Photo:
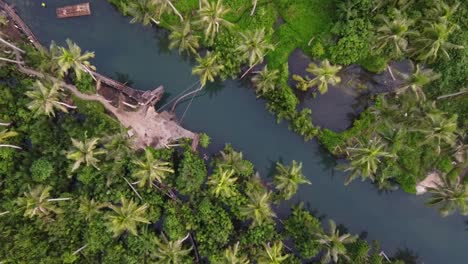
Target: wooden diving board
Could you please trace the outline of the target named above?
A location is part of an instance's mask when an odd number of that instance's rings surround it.
[[[56,14],[58,18],[68,18],[73,17],[86,16],[91,15],[90,5],[89,2],[88,3],[84,3],[80,4],[67,6],[59,8],[56,9]]]

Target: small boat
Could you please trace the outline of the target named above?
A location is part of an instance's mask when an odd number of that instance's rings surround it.
[[[59,8],[56,9],[56,14],[58,18],[68,18],[73,17],[86,16],[91,15],[90,5],[89,2],[88,3],[84,3],[80,4],[67,6]]]

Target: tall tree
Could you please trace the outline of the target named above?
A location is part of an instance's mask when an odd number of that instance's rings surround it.
[[[183,243],[189,236],[188,234],[185,238],[183,238],[174,241],[170,241],[163,233],[162,236],[162,240],[156,240],[157,248],[152,255],[157,261],[157,263],[177,264],[188,263],[188,256],[192,250],[192,247],[184,250]]]
[[[105,208],[109,206],[109,204],[107,203],[102,203],[98,202],[93,199],[81,198],[80,201],[80,206],[78,210],[79,212],[80,213],[84,215],[86,221],[90,221],[93,217],[94,216],[98,214],[100,210]]]
[[[265,29],[263,28],[261,29],[257,29],[254,31],[241,32],[240,34],[241,38],[241,42],[237,49],[239,51],[240,51],[243,57],[249,61],[249,67],[263,62],[264,57],[269,50],[274,50],[274,46],[268,42],[265,37]]]
[[[216,53],[212,53],[208,51],[204,57],[199,57],[197,58],[197,62],[198,64],[193,68],[192,73],[200,76],[200,82],[202,87],[204,87],[208,81],[209,81],[213,82],[214,80],[224,68],[224,66],[218,62],[218,54]]]
[[[360,176],[362,180],[369,178],[374,181],[375,179],[374,175],[377,171],[378,167],[381,162],[383,158],[393,158],[394,155],[386,151],[386,145],[381,142],[380,138],[375,137],[366,144],[362,144],[360,141],[355,147],[349,147],[345,150],[348,154],[348,158],[351,162],[347,165],[345,165],[345,171],[352,171],[345,183],[348,184],[355,179]]]
[[[152,0],[154,3],[156,7],[156,13],[158,17],[158,21],[159,20],[161,19],[161,15],[167,12],[171,11],[178,16],[181,22],[185,21],[183,17],[174,5],[171,0]]]
[[[127,231],[134,235],[138,235],[137,229],[137,225],[141,223],[148,224],[151,222],[144,216],[149,205],[145,203],[144,205],[140,206],[132,200],[128,200],[122,196],[121,199],[121,205],[119,206],[111,205],[108,207],[114,211],[107,216],[110,221],[110,225],[109,226],[115,237],[119,236],[123,233]]]
[[[97,164],[101,161],[95,157],[106,153],[106,151],[102,149],[97,149],[97,145],[100,138],[95,138],[87,139],[87,138],[83,141],[79,141],[72,138],[71,140],[73,145],[72,149],[68,151],[66,156],[68,160],[69,159],[74,161],[72,168],[72,172],[77,170],[83,163],[87,166],[92,166],[98,170],[99,170]]]
[[[279,192],[282,198],[289,200],[297,191],[299,184],[312,184],[305,177],[302,173],[302,163],[298,163],[293,160],[291,166],[286,166],[278,162],[277,161],[276,168],[276,173],[274,179],[275,187]]]
[[[463,49],[463,46],[454,44],[449,42],[449,38],[452,33],[459,28],[458,25],[452,24],[444,20],[437,22],[425,22],[426,25],[422,33],[421,37],[417,37],[414,41],[413,55],[416,59],[420,61],[432,63],[441,55],[448,59],[450,58],[448,50],[453,49]]]
[[[356,241],[357,237],[347,233],[347,234],[340,235],[340,233],[336,226],[336,223],[330,219],[329,222],[329,229],[328,234],[324,232],[317,234],[317,240],[321,245],[323,247],[324,253],[322,257],[321,262],[325,264],[330,262],[332,259],[336,264],[341,259],[350,260],[347,253],[346,244],[352,243]]]
[[[459,178],[453,179],[446,175],[445,175],[440,178],[440,182],[435,182],[436,187],[431,187],[427,188],[432,195],[427,203],[430,206],[440,206],[439,211],[441,215],[445,217],[451,214],[457,210],[459,210],[462,215],[468,215],[468,185],[460,180]]]
[[[341,82],[341,78],[337,75],[340,70],[343,67],[339,66],[331,65],[327,59],[321,62],[320,66],[313,63],[309,64],[307,71],[311,73],[316,76],[311,80],[312,85],[318,85],[318,89],[321,94],[327,93],[328,88],[328,84],[335,85]]]
[[[287,254],[283,254],[283,244],[281,241],[277,241],[272,244],[268,243],[264,244],[264,250],[260,252],[258,260],[258,264],[279,264],[284,262],[288,259],[289,255]]]
[[[377,35],[377,41],[374,47],[378,50],[381,51],[388,47],[391,48],[392,55],[396,57],[400,57],[403,53],[407,51],[408,46],[408,42],[407,38],[410,36],[416,36],[417,32],[409,29],[409,27],[413,25],[415,21],[405,18],[401,13],[397,11],[394,19],[390,21],[389,18],[383,15],[376,16],[384,23],[376,29]]]
[[[396,93],[399,94],[404,93],[410,90],[413,92],[418,100],[420,99],[425,100],[426,98],[424,92],[422,88],[426,85],[435,80],[441,77],[441,75],[436,73],[431,69],[421,69],[420,65],[416,65],[415,71],[409,75],[401,74],[405,80],[403,84],[399,87],[397,89]]]
[[[82,54],[81,48],[77,44],[73,42],[68,38],[66,41],[68,49],[64,47],[60,47],[60,53],[56,59],[60,70],[59,71],[60,75],[63,76],[71,69],[73,69],[77,79],[80,80],[82,75],[82,72],[89,73],[90,70],[95,70],[95,68],[88,60],[94,57],[94,52],[87,52],[87,51]]]
[[[202,0],[201,8],[198,13],[199,13],[199,20],[195,23],[204,28],[204,33],[206,41],[207,40],[212,44],[217,33],[219,33],[220,27],[229,27],[233,24],[223,18],[229,13],[229,9],[224,7],[221,0],[214,1]]]
[[[455,144],[457,137],[456,133],[457,131],[457,115],[446,116],[446,114],[440,111],[435,111],[432,113],[428,113],[426,119],[426,123],[425,128],[415,130],[424,133],[427,139],[422,144],[430,143],[435,141],[437,144],[438,153],[440,153],[442,144],[443,143],[453,146]]]
[[[133,17],[130,23],[141,23],[146,26],[152,22],[156,24],[160,24],[160,21],[156,20],[156,12],[157,8],[156,4],[157,4],[155,0],[137,0],[133,1],[130,1],[126,9],[127,13]]]
[[[36,216],[40,218],[46,218],[53,214],[59,214],[63,212],[63,210],[54,205],[54,202],[60,201],[69,200],[69,198],[50,198],[50,192],[53,188],[49,186],[38,185],[34,189],[29,188],[29,192],[25,192],[23,197],[18,198],[17,202],[20,207],[25,209],[24,216],[31,218]]]
[[[187,51],[188,53],[197,54],[197,50],[199,47],[199,36],[193,33],[190,21],[186,21],[186,22],[176,27],[172,27],[172,31],[169,37],[170,43],[168,47],[172,49],[177,48],[180,54],[183,52]]]
[[[249,264],[250,262],[245,254],[242,254],[239,249],[239,243],[238,241],[235,245],[228,248],[224,251],[223,260],[216,264]]]
[[[237,177],[234,176],[235,171],[231,169],[229,170],[225,170],[221,168],[217,168],[219,169],[212,175],[210,177],[207,182],[211,193],[216,197],[223,197],[228,198],[233,196],[236,194],[235,183],[237,181]]]
[[[248,193],[249,199],[247,204],[240,208],[241,215],[247,218],[252,218],[253,222],[252,221],[253,226],[262,225],[260,224],[272,222],[272,218],[276,216],[272,209],[270,205],[271,197],[271,192],[263,191],[252,191]]]
[[[43,84],[41,81],[37,80],[31,90],[26,92],[26,96],[30,98],[31,102],[26,106],[32,111],[33,111],[35,116],[42,115],[55,116],[55,110],[59,110],[63,112],[68,112],[67,108],[74,108],[74,107],[60,101],[60,97],[62,97],[63,93],[58,83],[48,84]]]
[[[276,86],[276,82],[278,81],[279,74],[279,70],[276,69],[272,70],[268,70],[267,65],[263,68],[263,69],[256,74],[252,79],[252,81],[256,90],[257,96],[260,96],[274,90]]]
[[[163,182],[168,175],[174,173],[171,163],[159,160],[155,158],[152,151],[148,147],[145,151],[145,159],[135,159],[133,162],[137,167],[133,173],[132,176],[138,180],[138,186],[152,188],[154,181]]]
[[[443,21],[450,21],[453,16],[457,11],[460,5],[460,3],[455,1],[452,5],[447,4],[446,1],[431,1],[432,7],[429,11],[429,16],[438,20]]]

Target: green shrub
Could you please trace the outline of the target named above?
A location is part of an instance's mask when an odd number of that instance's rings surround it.
[[[48,160],[45,158],[41,158],[34,161],[30,169],[31,175],[33,179],[34,180],[38,182],[44,182],[54,173],[54,169],[52,163]]]

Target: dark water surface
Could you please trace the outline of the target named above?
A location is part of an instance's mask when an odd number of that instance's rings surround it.
[[[303,201],[320,214],[334,219],[349,228],[350,233],[368,232],[368,239],[380,239],[382,247],[389,255],[399,249],[409,248],[419,255],[420,263],[468,263],[468,233],[465,229],[464,218],[457,215],[446,218],[439,217],[435,209],[425,207],[424,202],[427,197],[408,195],[400,191],[387,194],[379,194],[373,186],[367,183],[355,182],[346,188],[343,184],[344,174],[333,170],[336,162],[314,142],[304,143],[301,137],[289,131],[286,124],[277,125],[274,117],[267,112],[263,102],[257,101],[252,90],[236,81],[227,81],[213,86],[201,96],[195,99],[183,121],[184,126],[194,131],[203,131],[210,135],[213,141],[211,149],[217,152],[226,141],[243,152],[245,157],[253,162],[258,170],[265,176],[276,161],[282,160],[288,164],[292,159],[304,162],[304,174],[312,181],[312,185],[302,187],[293,201],[284,204],[279,208],[280,214],[285,214],[289,206],[298,201]],[[67,37],[77,42],[85,50],[96,51],[96,58],[93,62],[99,72],[115,77],[119,74],[127,74],[137,89],[150,89],[162,84],[173,97],[197,81],[191,74],[191,64],[176,53],[167,51],[163,33],[157,32],[154,28],[128,24],[129,19],[122,16],[109,4],[104,0],[90,0],[93,16],[63,20],[55,19],[55,7],[82,2],[82,0],[42,0],[47,3],[47,8],[40,8],[40,0],[8,0],[16,5],[18,11],[45,45],[54,40],[62,45]],[[327,116],[327,112],[317,108],[314,115]],[[177,111],[180,117],[185,108],[183,103]]]

